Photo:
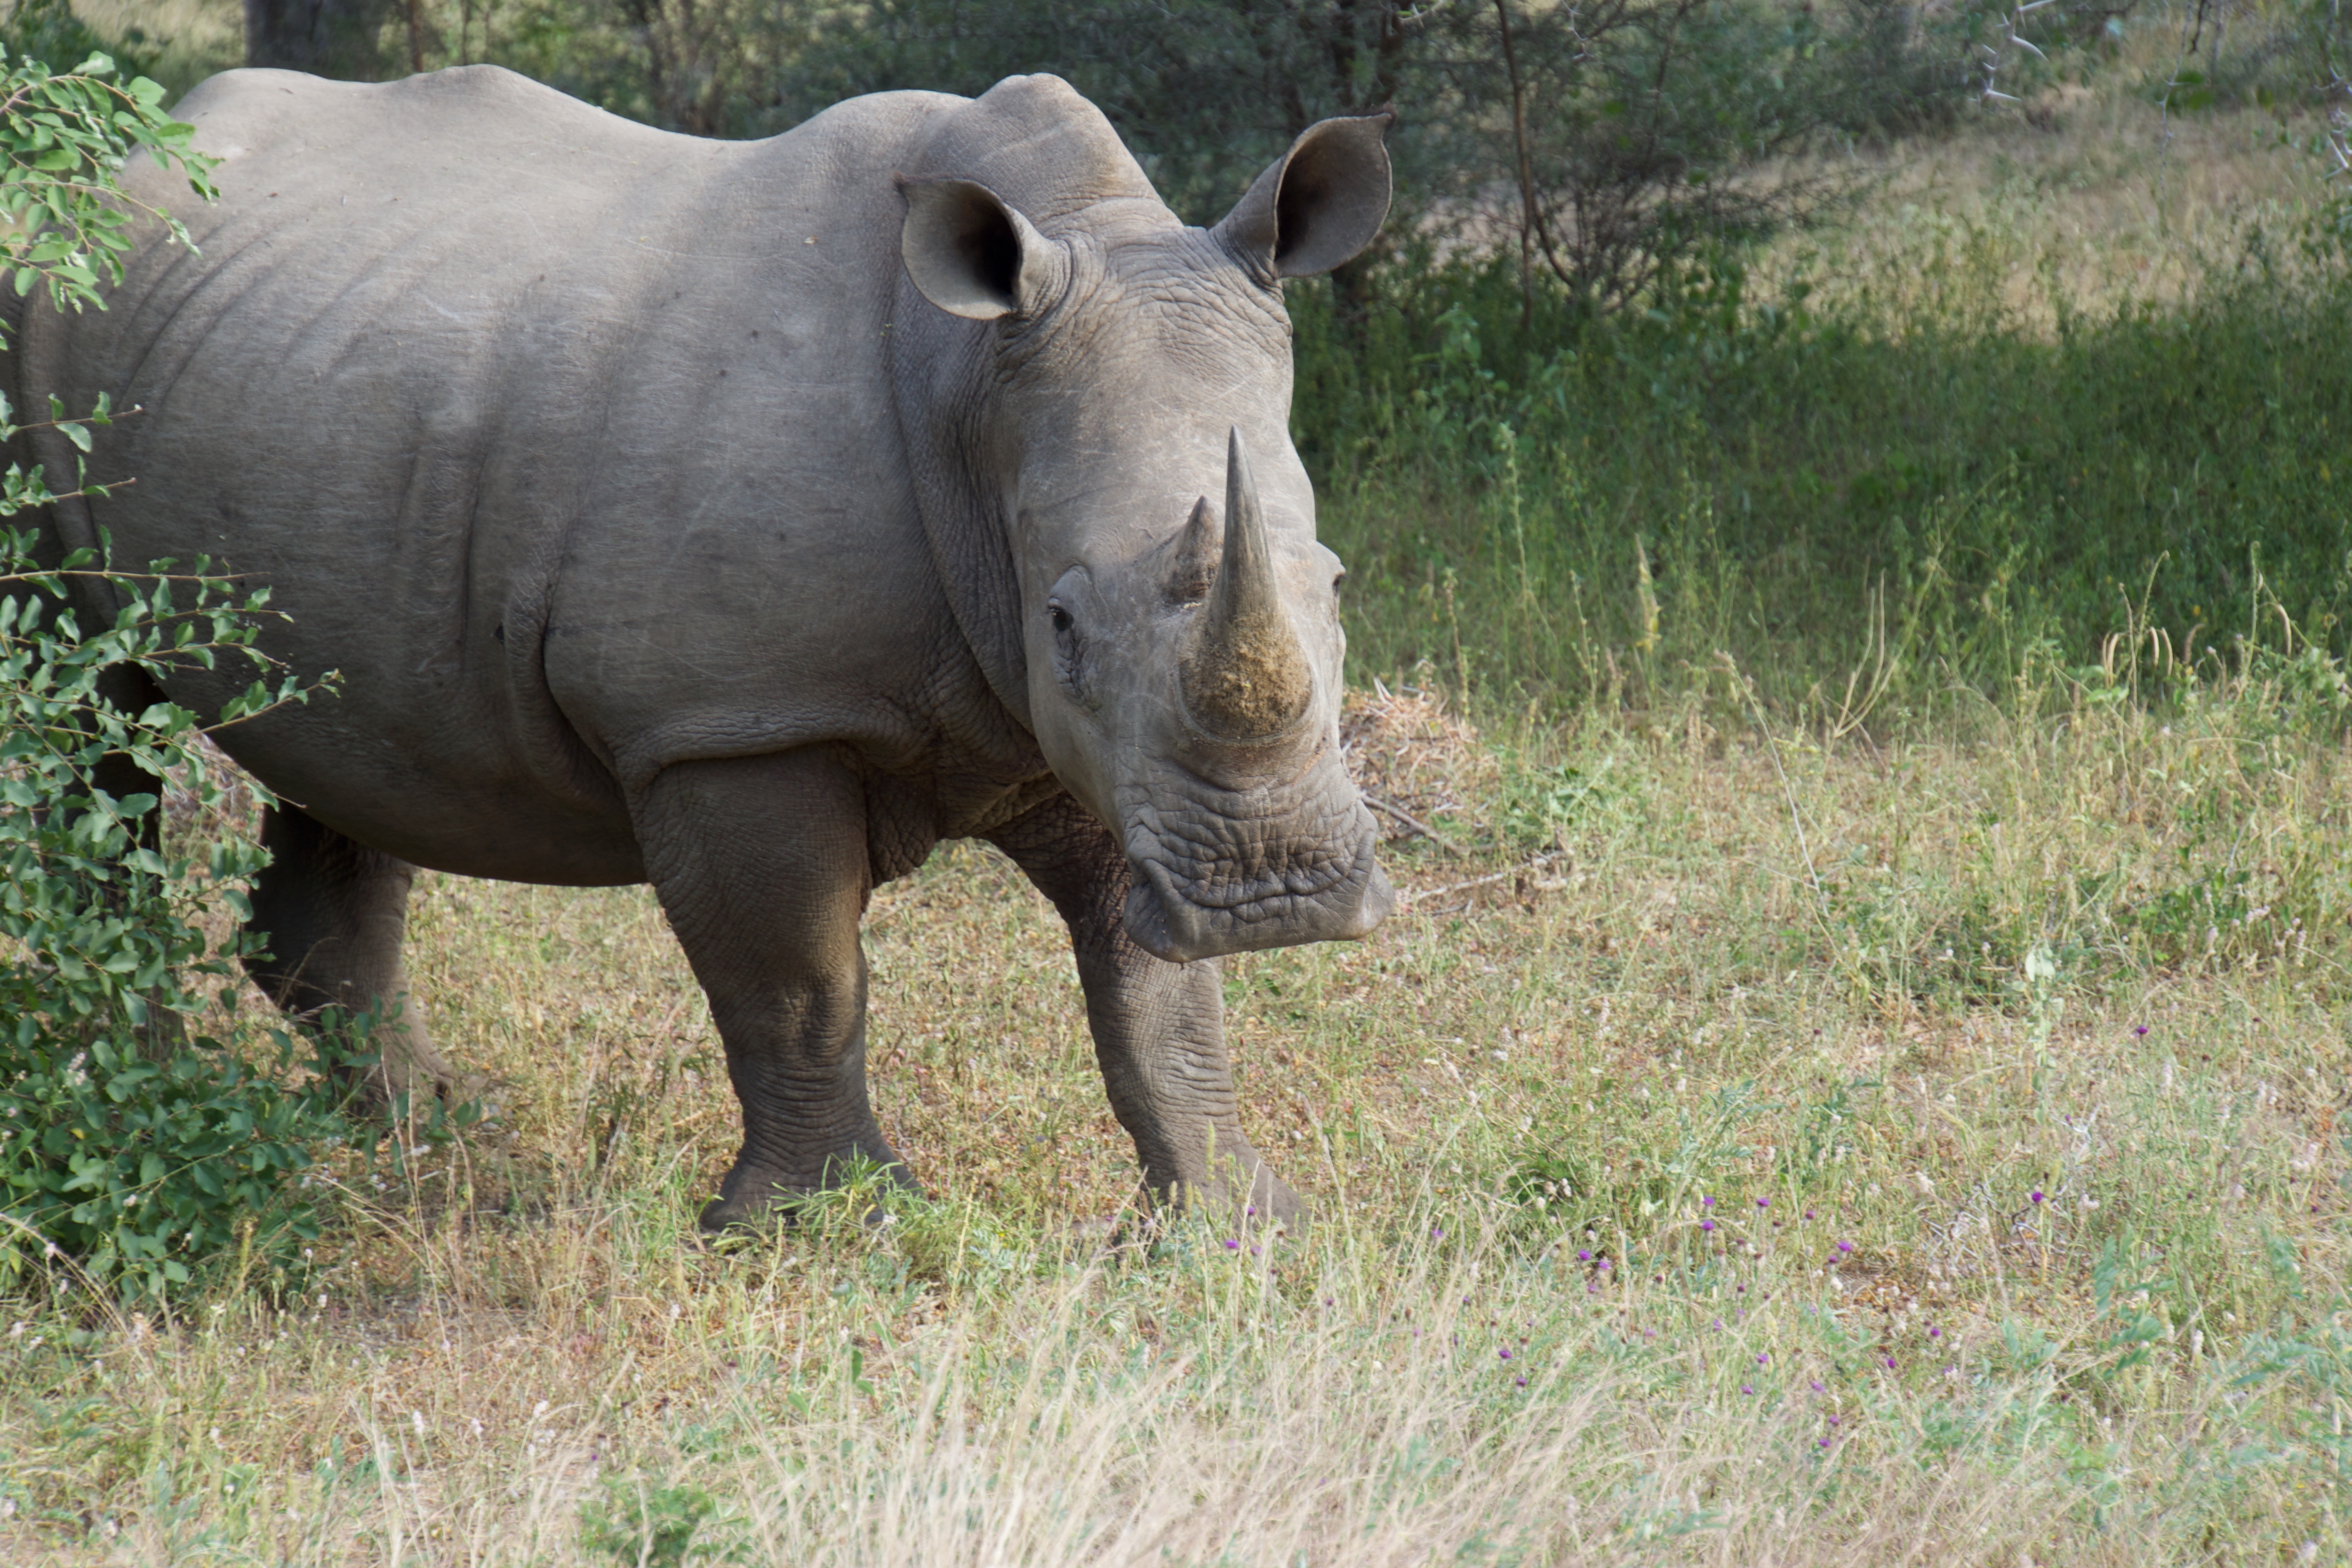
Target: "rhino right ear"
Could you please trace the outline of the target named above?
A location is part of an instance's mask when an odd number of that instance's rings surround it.
[[[926,299],[948,313],[977,321],[993,320],[1018,311],[1042,296],[1055,248],[1022,215],[984,186],[961,179],[901,180],[907,210],[901,238],[901,255],[908,277]]]
[[[1385,109],[1370,115],[1326,120],[1306,129],[1285,155],[1267,168],[1213,232],[1229,253],[1266,278],[1306,277],[1326,273],[1353,258],[1372,242],[1385,218],[1392,195],[1391,168],[1384,140],[1396,117]]]

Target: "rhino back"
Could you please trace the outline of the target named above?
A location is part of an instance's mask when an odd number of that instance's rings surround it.
[[[106,434],[93,476],[140,480],[92,510],[125,561],[207,552],[270,586],[291,622],[271,634],[273,650],[304,674],[341,669],[342,695],[246,726],[231,748],[268,782],[345,833],[426,865],[538,880],[632,880],[639,872],[623,793],[669,762],[833,738],[904,752],[923,744],[906,694],[938,689],[954,642],[906,480],[880,346],[895,289],[899,153],[953,98],[906,93],[854,100],[765,143],[700,142],[625,122],[491,67],[374,86],[328,83],[287,72],[234,71],[201,86],[178,110],[223,162],[218,205],[201,205],[150,169],[136,188],[187,220],[202,254],[148,244],[107,312],[40,324],[52,342],[26,344],[22,391],[144,407]],[[189,672],[183,697],[216,701],[227,682]]]

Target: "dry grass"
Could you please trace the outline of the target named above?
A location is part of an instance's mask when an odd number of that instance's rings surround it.
[[[1132,1157],[1101,1102],[1060,937],[1041,902],[993,856],[959,848],[875,900],[873,1075],[886,1128],[933,1189],[873,1234],[856,1197],[761,1244],[714,1256],[687,1232],[732,1146],[732,1112],[700,1000],[648,897],[432,880],[418,901],[415,950],[446,1046],[509,1083],[496,1124],[394,1174],[348,1172],[343,1223],[314,1292],[278,1306],[233,1289],[173,1322],[75,1325],[66,1307],[24,1306],[0,1399],[0,1553],[11,1562],[670,1563],[687,1528],[710,1560],[863,1563],[1929,1563],[2280,1561],[2346,1552],[2342,1422],[2352,1389],[2345,1311],[2344,772],[2339,751],[2278,732],[2274,696],[2240,694],[2158,721],[2095,705],[2023,726],[1988,714],[1979,738],[1837,748],[1717,733],[1703,721],[1517,738],[1479,805],[1487,823],[1520,822],[1559,777],[1590,784],[1547,830],[1574,858],[1549,885],[1501,883],[1469,914],[1404,913],[1369,942],[1234,961],[1227,983],[1251,1132],[1318,1206],[1318,1225],[1266,1252],[1181,1230],[1144,1252],[1101,1252],[1099,1222],[1127,1201]],[[2254,883],[2235,927],[2160,959],[2147,911],[2216,870]],[[1458,880],[1457,858],[1422,840],[1391,851],[1408,888]],[[1544,840],[1485,835],[1489,865]],[[1986,943],[1970,962],[1943,956],[1963,930]]]
[[[1857,149],[1835,172],[1860,178],[1869,195],[1847,222],[1777,244],[1759,277],[1768,289],[1804,279],[1822,301],[1863,306],[1863,314],[2052,331],[2063,312],[2093,317],[2137,303],[2175,304],[2242,257],[2250,229],[2267,230],[2281,261],[2293,265],[2292,231],[2326,191],[2326,166],[2308,146],[2320,125],[2289,97],[2275,110],[2160,111],[2154,86],[2207,61],[2179,58],[2195,7],[2145,8],[2121,43],[2083,78],[2053,81],[2022,103],[1975,109],[1967,126],[1924,155],[1915,143]],[[2288,17],[2247,6],[2236,23],[2245,48],[2254,48]],[[1795,173],[1830,173],[1816,163]]]

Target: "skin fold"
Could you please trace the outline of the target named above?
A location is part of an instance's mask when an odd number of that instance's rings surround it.
[[[1314,496],[1287,436],[1291,351],[1280,279],[1329,269],[1369,243],[1388,206],[1385,114],[1312,127],[1211,230],[1180,224],[1097,111],[1054,77],[1011,78],[979,99],[899,92],[849,100],[768,142],[706,142],[625,122],[496,68],[469,67],[376,86],[239,70],[204,83],[176,110],[222,163],[213,206],[141,163],[129,188],[189,224],[197,255],[147,236],[104,312],[25,311],[9,370],[19,404],[141,409],[100,432],[90,477],[137,485],[54,508],[46,549],[110,542],[118,563],[210,555],[286,612],[263,646],[302,676],[341,672],[337,693],[223,731],[226,749],[278,795],[254,916],[274,950],[254,975],[285,1007],[390,1005],[379,1092],[459,1094],[399,958],[414,868],[562,885],[652,883],[711,1006],[744,1117],[744,1148],[704,1224],[745,1221],[864,1156],[902,1171],[866,1100],[861,919],[873,888],[917,867],[942,837],[984,837],[1016,862],[1067,921],[1108,1092],[1157,1196],[1297,1221],[1299,1203],[1243,1135],[1224,1048],[1218,955],[1367,932],[1391,906],[1371,820],[1340,763],[1338,561],[1314,539]],[[211,712],[242,676],[184,668],[163,682],[172,699]],[[74,456],[49,432],[26,455],[70,474]]]

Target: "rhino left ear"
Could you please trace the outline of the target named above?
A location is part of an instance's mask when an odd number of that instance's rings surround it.
[[[901,180],[899,188],[908,204],[901,238],[901,257],[909,278],[928,300],[949,313],[972,320],[993,320],[1020,310],[1041,296],[1055,249],[1021,214],[984,186],[965,180]]]
[[[1356,257],[1372,241],[1387,214],[1392,193],[1391,170],[1384,139],[1396,116],[1386,110],[1366,116],[1325,120],[1303,132],[1284,156],[1267,168],[1213,232],[1228,251],[1246,265],[1276,277],[1306,277],[1328,272]]]

